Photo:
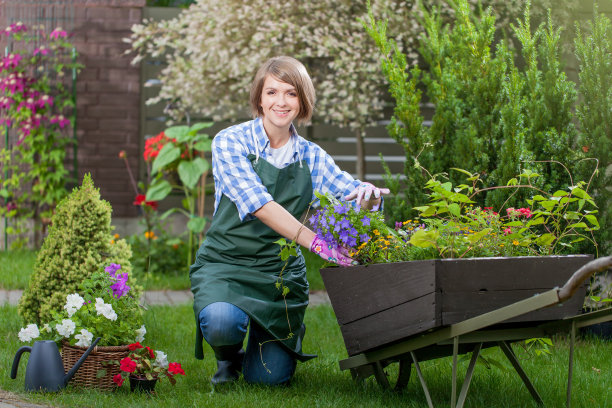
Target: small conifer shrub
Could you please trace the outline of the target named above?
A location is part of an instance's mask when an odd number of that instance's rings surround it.
[[[41,323],[51,320],[53,311],[60,311],[65,303],[67,294],[76,292],[80,283],[95,272],[112,262],[122,265],[122,272],[131,272],[131,249],[124,240],[113,241],[111,222],[111,205],[100,197],[99,189],[95,188],[91,175],[85,174],[81,187],[75,188],[70,195],[60,202],[53,217],[48,236],[46,237],[38,254],[30,282],[20,299],[18,311],[24,321]]]

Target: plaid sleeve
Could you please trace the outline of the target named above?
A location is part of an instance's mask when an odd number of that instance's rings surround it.
[[[337,198],[343,200],[344,196],[349,194],[360,185],[360,181],[355,179],[347,172],[340,169],[336,164],[330,155],[317,145],[313,143],[309,143],[309,147],[307,155],[311,164],[311,175],[313,183],[313,190],[323,193],[330,193]],[[316,204],[318,206],[318,199]]]
[[[254,170],[248,156],[249,152],[244,139],[245,135],[232,132],[221,131],[212,141],[212,156],[213,172],[215,183],[216,193],[225,195],[236,205],[241,221],[254,218],[251,214],[273,199]]]

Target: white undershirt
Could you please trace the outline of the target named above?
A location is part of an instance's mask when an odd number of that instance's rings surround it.
[[[285,145],[277,149],[270,147],[269,148],[270,155],[266,159],[277,168],[284,168],[290,161],[294,153],[293,146],[294,144],[289,140]]]

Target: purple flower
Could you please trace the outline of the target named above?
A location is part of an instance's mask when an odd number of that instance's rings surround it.
[[[355,237],[349,237],[348,240],[347,245],[350,247],[355,247],[357,242]]]
[[[349,238],[349,234],[347,230],[342,230],[339,235],[340,241],[341,241],[346,244],[347,243]]]
[[[117,298],[121,297],[128,293],[131,288],[126,284],[128,279],[128,272],[121,274],[117,274],[116,278],[116,282],[110,286],[111,290],[113,291],[113,295]]]
[[[364,243],[364,242],[368,242],[370,240],[370,236],[367,234],[361,234],[359,237],[361,242]]]
[[[370,226],[370,221],[372,220],[366,216],[365,215],[361,221],[363,226]]]
[[[311,226],[315,226],[317,224],[318,220],[319,212],[316,212],[318,213],[312,215],[309,219],[309,222]]]
[[[345,229],[349,229],[347,228],[351,227],[350,221],[346,218],[343,218],[340,223],[341,228]]]
[[[345,214],[349,211],[348,210],[343,204],[339,204],[339,205],[334,206],[334,211],[338,214]]]
[[[121,269],[121,265],[115,263],[111,263],[110,265],[105,268],[105,272],[109,273],[110,276],[116,278],[116,272]],[[127,278],[127,272],[126,275],[126,280]]]
[[[351,227],[349,231],[349,233],[351,236],[355,236],[356,237],[358,233],[358,231],[353,227]]]
[[[395,222],[395,229],[396,231],[402,228],[403,227],[403,223],[401,222]]]

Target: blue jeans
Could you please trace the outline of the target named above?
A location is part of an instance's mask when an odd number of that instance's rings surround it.
[[[252,321],[250,326],[249,337],[243,364],[243,375],[246,382],[258,384],[276,385],[288,383],[295,371],[297,361],[278,341],[265,342],[274,338]],[[202,309],[199,314],[199,324],[204,338],[211,347],[227,346],[242,343],[245,338],[250,319],[246,313],[232,304],[224,302],[215,302]],[[264,343],[260,348],[260,343]]]

